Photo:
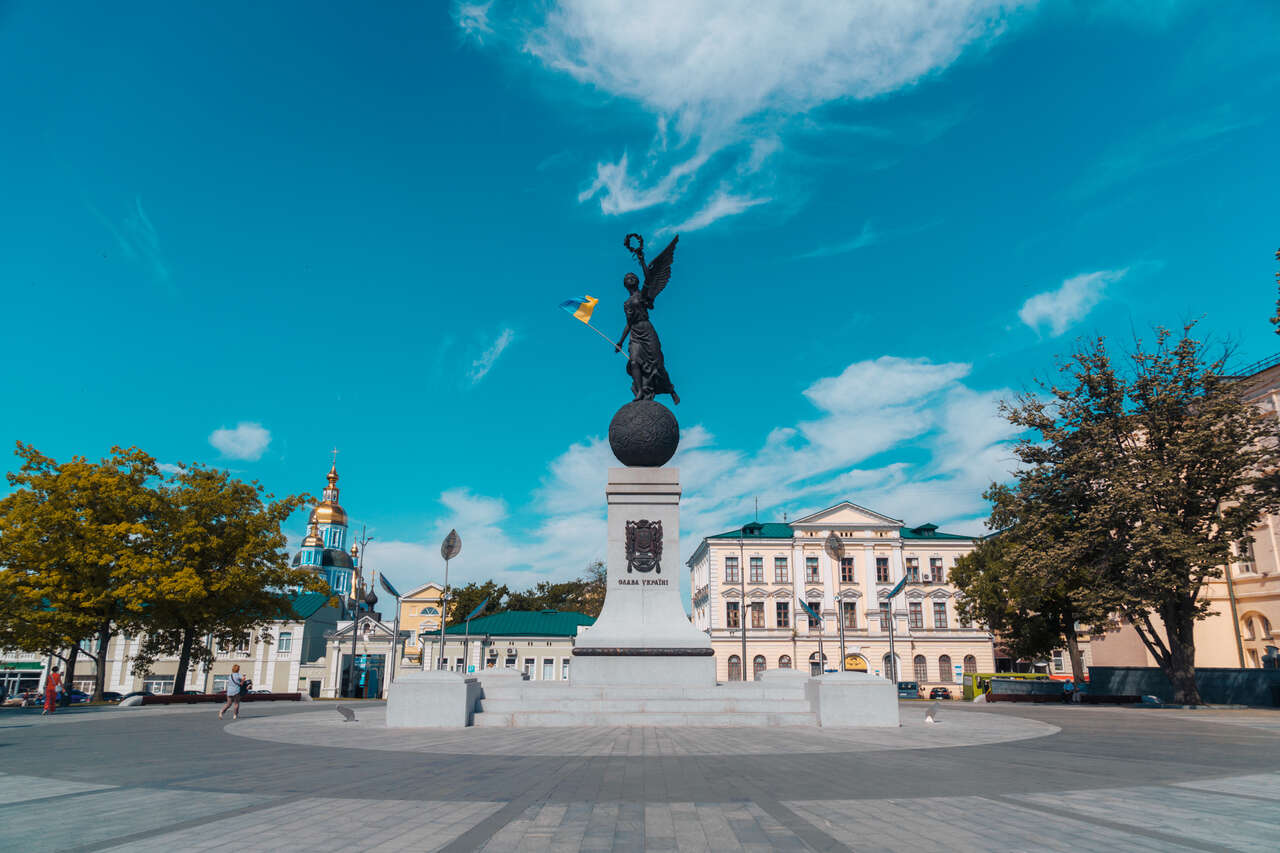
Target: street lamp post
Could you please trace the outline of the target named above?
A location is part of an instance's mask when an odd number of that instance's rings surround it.
[[[361,537],[358,541],[360,548],[354,570],[353,585],[349,599],[353,609],[352,634],[352,645],[351,656],[348,667],[348,689],[353,699],[355,694],[355,670],[356,648],[359,624],[359,606],[361,598],[361,590],[363,586],[362,575],[362,570],[366,555],[367,544],[375,538],[366,535],[366,525],[362,523]]]
[[[829,535],[824,544],[824,548],[832,561],[832,575],[833,587],[840,590],[836,572],[839,569],[844,550],[843,540],[833,531]],[[839,670],[843,672],[846,651],[843,599],[841,591],[833,595],[837,608],[837,615],[840,639],[840,661]],[[825,673],[825,659],[821,662],[821,667]]]
[[[451,530],[441,544],[441,555],[445,562],[444,585],[442,597],[440,633],[439,669],[445,669],[444,649],[445,637],[445,631],[448,609],[448,596],[449,592],[448,579],[449,561],[460,553],[462,545],[460,537],[455,528]]]

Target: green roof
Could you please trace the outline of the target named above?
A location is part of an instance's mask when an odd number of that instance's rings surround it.
[[[298,619],[307,620],[329,601],[330,595],[319,592],[301,592],[291,601],[291,606]]]
[[[709,539],[790,539],[794,537],[794,531],[790,524],[777,522],[750,522],[743,527],[707,537]],[[900,527],[900,534],[903,539],[917,540],[922,539],[945,540],[971,540],[982,537],[974,537],[940,532],[935,524],[927,523],[914,528]]]
[[[571,637],[576,635],[579,627],[592,625],[596,619],[579,612],[545,610],[541,611],[511,611],[498,613],[473,619],[470,623],[469,633],[473,636],[486,634],[502,636],[526,636]],[[469,631],[465,622],[446,628],[446,635],[464,635]]]
[[[737,539],[741,538],[754,539],[789,539],[794,537],[793,529],[789,524],[776,522],[751,522],[740,528],[706,537],[710,539]]]
[[[900,528],[900,534],[903,539],[910,539],[973,540],[982,538],[977,537],[945,533],[938,530],[937,526],[930,523],[927,523],[914,528]]]

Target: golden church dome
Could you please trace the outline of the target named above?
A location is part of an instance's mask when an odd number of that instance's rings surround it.
[[[327,475],[327,485],[323,491],[322,500],[313,510],[310,515],[309,523],[314,524],[348,526],[348,516],[338,503],[339,491],[337,484],[339,478],[335,462]]]
[[[309,519],[310,524],[331,524],[345,526],[349,523],[347,515],[340,505],[335,502],[323,501],[312,510]]]
[[[308,532],[302,543],[302,548],[323,547],[323,541],[320,535],[314,516],[310,522]]]

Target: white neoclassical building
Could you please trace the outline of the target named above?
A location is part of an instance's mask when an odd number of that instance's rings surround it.
[[[898,681],[918,681],[924,690],[942,684],[958,696],[962,672],[991,672],[994,668],[993,641],[989,632],[960,619],[955,607],[957,592],[948,579],[957,558],[975,548],[978,538],[945,533],[930,523],[908,528],[902,522],[846,501],[790,523],[751,522],[737,529],[704,538],[688,562],[691,580],[693,622],[712,636],[719,680],[750,679],[771,668],[861,670],[889,677],[889,627],[892,619]],[[839,559],[833,558],[823,544],[832,533],[843,544]],[[890,604],[886,595],[905,576],[906,587]],[[820,622],[810,618],[802,602],[820,616]]]

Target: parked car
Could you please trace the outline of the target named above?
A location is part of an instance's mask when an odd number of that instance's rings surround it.
[[[91,697],[87,692],[73,688],[67,692],[67,694],[69,703],[81,703],[88,702]]]
[[[183,691],[183,695],[205,695],[204,691],[200,690],[192,689],[188,689]]]
[[[919,683],[912,681],[901,681],[897,683],[899,698],[920,699],[920,692]]]
[[[43,695],[37,691],[33,690],[26,690],[14,694],[6,698],[3,703],[3,707],[29,707],[43,703]]]
[[[107,702],[112,702],[117,703],[124,698],[124,694],[113,691],[105,691],[103,694],[103,700]]]
[[[949,700],[953,698],[949,688],[938,686],[931,689],[929,696],[929,699],[934,700]]]
[[[266,689],[252,689],[248,691],[251,694],[269,694],[273,691]]]

